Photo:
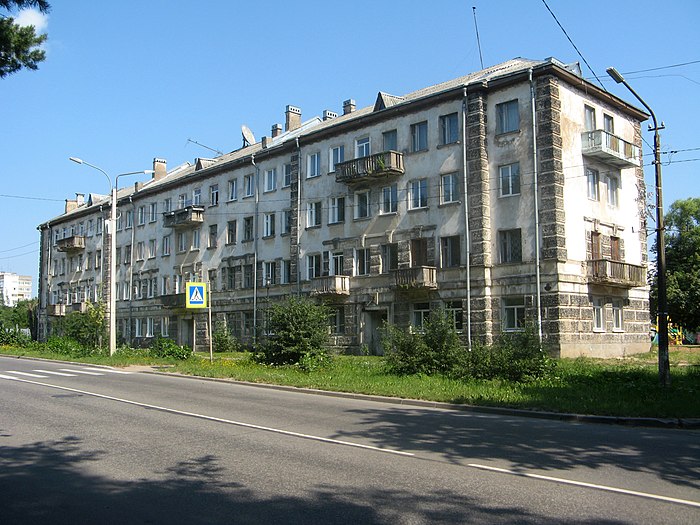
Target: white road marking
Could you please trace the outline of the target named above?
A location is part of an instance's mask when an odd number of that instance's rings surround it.
[[[87,367],[82,368],[85,370],[107,373],[120,374],[129,375],[132,373],[130,372],[116,370],[108,368],[101,368]]]
[[[66,373],[47,370],[37,370],[39,369],[33,371],[47,374],[68,377],[76,377],[76,375],[74,374],[70,374]]]
[[[48,376],[19,371],[6,371],[6,373],[15,374],[16,374],[29,377],[38,378],[47,378]]]
[[[64,369],[58,369],[65,372],[81,374],[89,375],[94,376],[100,376],[104,375],[103,373],[99,373],[90,371],[74,369],[68,369],[62,368]]]
[[[681,504],[696,507],[700,507],[700,502],[693,501],[675,498],[649,493],[635,491],[631,490],[596,484],[530,473],[517,471],[485,465],[477,464],[468,464],[469,467],[512,475],[570,485],[629,495],[668,502]]]
[[[61,386],[9,376],[0,375],[0,379],[7,379],[30,384],[82,394],[150,409],[153,409],[173,414],[181,415],[248,428],[270,432],[279,434],[333,444],[343,445],[361,449],[370,450],[402,456],[414,457],[415,454],[398,450],[390,449],[318,436],[279,429],[211,416],[143,403],[122,398]]]

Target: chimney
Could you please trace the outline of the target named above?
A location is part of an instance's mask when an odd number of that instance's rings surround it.
[[[262,138],[261,144],[262,142],[262,148],[264,149],[268,148],[272,139],[270,137],[264,136]]]
[[[276,123],[272,126],[271,130],[271,134],[272,138],[275,138],[281,134],[283,129],[281,124]]]
[[[354,99],[349,99],[343,102],[343,114],[346,115],[355,111],[356,107],[356,103]]]
[[[286,120],[285,131],[292,131],[298,129],[301,125],[301,109],[287,104],[285,114]]]
[[[76,209],[78,205],[76,200],[65,199],[65,213],[68,213]]]
[[[324,110],[323,115],[323,121],[324,121],[336,118],[338,115],[338,114],[332,111],[328,110]]]
[[[76,197],[75,202],[76,200],[76,205],[79,206],[83,205],[84,203],[85,194],[79,193],[75,193]]]
[[[153,169],[154,173],[152,175],[152,180],[159,180],[163,178],[167,175],[167,163],[166,159],[154,158],[153,161]]]

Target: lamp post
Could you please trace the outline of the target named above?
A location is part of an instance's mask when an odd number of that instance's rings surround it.
[[[102,173],[107,179],[109,184],[111,195],[111,204],[110,217],[108,223],[108,229],[110,237],[109,251],[110,255],[109,278],[109,352],[111,357],[116,351],[116,244],[117,197],[117,185],[119,177],[128,175],[145,174],[153,173],[153,170],[146,170],[124,173],[117,175],[114,180],[114,184],[112,184],[112,179],[106,171],[99,167],[76,157],[70,157],[69,160],[92,168]]]
[[[652,109],[634,90],[614,67],[610,67],[606,71],[615,82],[623,84],[640,102],[649,112],[652,118],[653,124],[649,126],[649,130],[654,132],[654,159],[656,194],[657,250],[658,326],[658,353],[659,381],[662,386],[667,387],[671,384],[669,357],[667,292],[665,246],[665,231],[663,211],[660,139],[659,130],[666,128],[662,122],[660,126]]]

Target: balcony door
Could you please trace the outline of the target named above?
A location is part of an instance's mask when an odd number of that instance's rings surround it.
[[[427,239],[423,238],[419,239],[411,239],[411,266],[413,267],[428,266]]]

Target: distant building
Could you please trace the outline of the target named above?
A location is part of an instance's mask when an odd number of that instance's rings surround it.
[[[32,298],[32,276],[27,276],[19,275],[15,273],[5,272],[0,272],[0,297],[2,297],[2,303],[6,306],[15,306],[18,301],[27,300]]]
[[[648,351],[649,311],[640,123],[649,115],[584,79],[577,65],[566,65],[554,59],[539,61],[517,59],[399,97],[379,92],[374,105],[357,109],[354,99],[344,101],[341,115],[331,110],[304,122],[299,107],[287,106],[284,129],[278,124],[259,143],[247,133],[244,147],[213,159],[200,158],[167,172],[165,160],[155,159],[153,179],[119,191],[117,234],[117,323],[120,339],[139,345],[158,334],[206,348],[206,313],[183,309],[186,281],[207,281],[211,284],[214,318],[245,343],[260,333],[269,304],[291,295],[308,295],[331,307],[330,323],[334,344],[340,350],[380,352],[379,329],[384,322],[419,329],[432,309],[446,308],[463,337],[486,341],[531,322],[560,356],[605,356]],[[109,294],[108,233],[102,229],[110,208],[108,196],[80,196],[66,203],[65,213],[41,225],[40,296],[40,336],[48,337],[55,319]]]

